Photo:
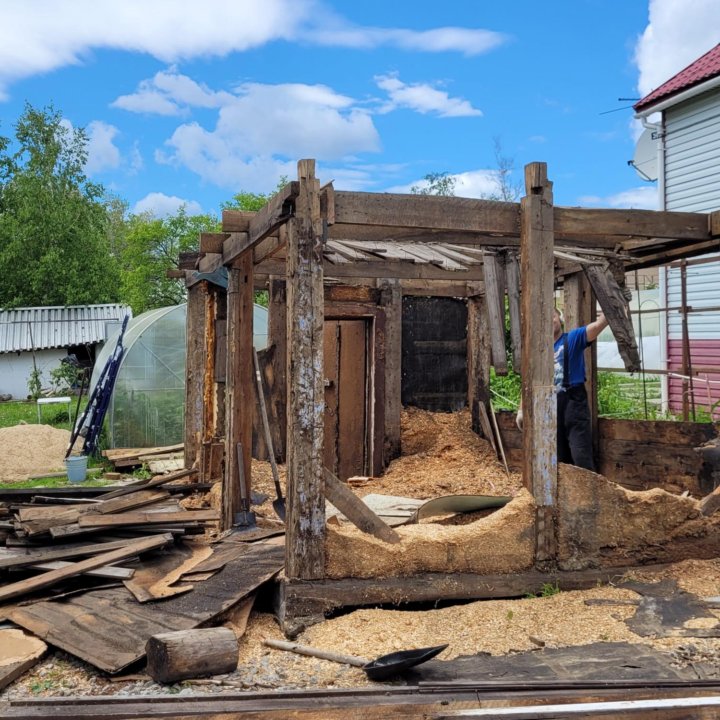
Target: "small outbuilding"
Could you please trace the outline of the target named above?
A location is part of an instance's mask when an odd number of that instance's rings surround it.
[[[59,367],[61,360],[69,354],[75,355],[82,366],[91,367],[100,348],[120,325],[124,317],[132,312],[129,307],[118,304],[100,304],[98,305],[31,307],[0,310],[0,395],[9,395],[14,399],[25,399],[28,394],[28,381],[34,368],[41,372],[40,379],[43,386],[49,385],[51,371]]]

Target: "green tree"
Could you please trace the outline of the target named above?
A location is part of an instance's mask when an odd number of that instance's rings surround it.
[[[411,186],[410,190],[412,194],[425,195],[454,196],[455,192],[456,178],[450,175],[446,172],[433,172],[425,175],[423,179],[425,183],[424,185],[415,185]]]
[[[0,137],[0,307],[87,304],[119,300],[118,267],[108,250],[104,191],[101,185],[89,181],[84,172],[87,156],[87,136],[83,129],[71,128],[51,105],[40,110],[26,103],[24,112],[14,126],[15,138]]]
[[[221,204],[221,210],[237,210],[247,212],[254,212],[259,210],[266,205],[274,193],[253,193],[245,191],[241,191],[235,194],[231,200]],[[287,184],[288,180],[287,176],[281,176],[276,186],[276,192],[282,188]]]
[[[221,228],[215,215],[188,215],[183,205],[175,215],[160,219],[148,213],[128,217],[122,241],[121,260],[121,288],[123,300],[131,305],[135,315],[151,309],[183,303],[187,297],[184,280],[167,277],[167,271],[178,267],[179,253],[198,250],[200,232],[217,232]]]

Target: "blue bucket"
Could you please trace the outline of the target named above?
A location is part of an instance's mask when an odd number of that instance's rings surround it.
[[[83,455],[71,456],[65,459],[65,463],[69,482],[74,483],[82,482],[86,479],[87,473],[87,456]]]

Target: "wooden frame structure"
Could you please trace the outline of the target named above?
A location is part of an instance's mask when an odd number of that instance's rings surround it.
[[[258,213],[223,212],[223,233],[202,236],[197,268],[204,274],[228,267],[227,320],[227,366],[224,402],[207,368],[213,353],[218,304],[202,279],[188,279],[189,293],[204,298],[206,313],[188,313],[188,349],[206,358],[203,400],[214,408],[203,412],[196,385],[198,358],[188,362],[186,446],[191,459],[199,444],[225,437],[224,525],[230,527],[243,493],[249,492],[252,422],[252,307],[254,286],[269,286],[271,301],[282,302],[280,280],[286,280],[285,336],[280,319],[270,316],[270,334],[275,340],[274,373],[283,375],[287,389],[287,481],[286,566],[279,596],[287,629],[335,605],[427,599],[430,582],[434,599],[493,595],[482,576],[430,576],[367,581],[331,581],[325,579],[325,504],[323,490],[323,333],[325,286],[328,282],[379,287],[386,310],[386,382],[391,390],[400,382],[398,319],[403,292],[468,297],[468,400],[476,423],[479,405],[487,403],[490,360],[503,373],[505,354],[492,346],[498,343],[499,300],[508,284],[515,350],[520,349],[525,415],[523,482],[536,500],[536,568],[554,569],[557,487],[556,416],[551,347],[551,318],[556,282],[563,282],[568,320],[573,323],[589,322],[595,309],[591,289],[607,294],[612,305],[613,288],[597,281],[598,268],[610,274],[706,253],[720,245],[720,215],[712,214],[554,207],[545,163],[533,163],[525,168],[526,194],[520,204],[462,198],[335,191],[331,183],[321,188],[312,159],[298,162],[298,180],[289,183]],[[389,429],[382,440],[388,455],[399,446],[399,392],[387,392],[383,409]],[[623,332],[623,311],[610,308],[612,328]],[[236,447],[242,446],[242,474],[238,467]],[[529,575],[525,586],[532,591],[533,580]]]

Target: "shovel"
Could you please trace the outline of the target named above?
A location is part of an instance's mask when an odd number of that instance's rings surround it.
[[[264,390],[257,351],[253,347],[253,354],[258,397],[265,437],[277,498],[272,502],[273,509],[279,518],[285,522],[286,514],[285,500],[283,496],[279,478],[279,474],[276,461],[266,406]]]
[[[373,660],[330,652],[295,643],[270,639],[264,639],[263,644],[270,647],[328,660],[361,668],[371,680],[384,680],[395,676],[408,669],[423,663],[431,659],[447,648],[448,644],[431,647],[400,651],[380,656]]]

